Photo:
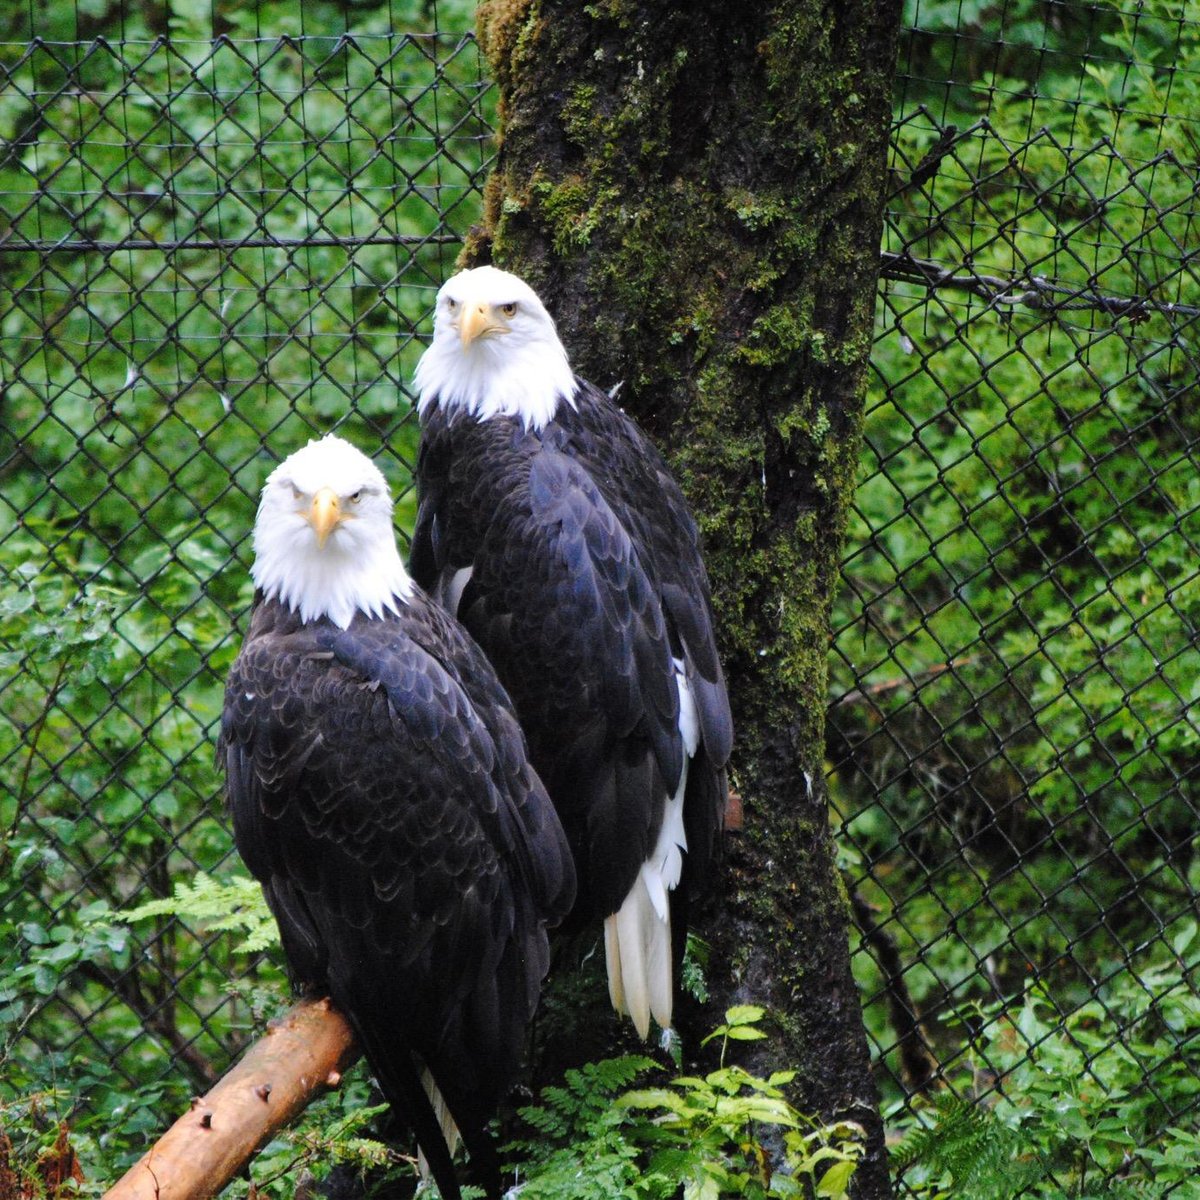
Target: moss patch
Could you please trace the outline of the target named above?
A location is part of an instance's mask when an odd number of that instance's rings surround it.
[[[731,851],[724,917],[712,930],[731,981],[779,1009],[789,1056],[803,1065],[801,1088],[827,1111],[870,1090],[863,1039],[843,1018],[856,1007],[845,941],[845,899],[833,868],[823,800],[805,781],[819,779],[823,750],[828,605],[854,473],[875,280],[895,7],[857,0],[834,6],[799,0],[749,8],[705,0],[683,7],[666,0],[596,0],[584,7],[548,0],[485,0],[480,16],[483,43],[502,93],[505,127],[498,169],[489,193],[486,236],[468,250],[523,272],[543,292],[579,372],[605,388],[623,380],[621,400],[664,449],[695,508],[704,539],[737,726],[734,774],[746,807],[747,827]],[[875,1195],[887,1194],[886,1173],[870,1167],[861,1176],[876,1181]]]

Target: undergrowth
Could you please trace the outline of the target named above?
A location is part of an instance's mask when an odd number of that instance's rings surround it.
[[[826,1126],[795,1110],[782,1090],[794,1077],[793,1071],[778,1071],[765,1080],[725,1061],[729,1042],[762,1039],[762,1008],[745,1004],[727,1010],[725,1022],[706,1041],[722,1039],[721,1065],[703,1076],[681,1075],[656,1085],[630,1088],[635,1082],[649,1083],[661,1070],[653,1060],[637,1055],[605,1060],[566,1072],[562,1085],[543,1089],[540,1104],[520,1110],[530,1133],[508,1147],[524,1200],[610,1200],[614,1197],[669,1200],[682,1192],[684,1200],[713,1200],[730,1195],[763,1200],[778,1197],[844,1198],[863,1149],[863,1129],[849,1121]]]

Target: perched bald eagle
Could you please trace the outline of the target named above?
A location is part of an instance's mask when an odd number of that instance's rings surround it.
[[[570,840],[580,884],[576,918],[604,918],[610,999],[646,1037],[651,1018],[670,1028],[678,962],[683,952],[687,896],[708,872],[722,820],[733,725],[714,637],[709,588],[694,519],[663,459],[634,422],[597,388],[574,376],[550,315],[531,288],[510,273],[485,266],[453,276],[438,293],[433,340],[415,372],[422,429],[417,478],[419,509],[410,562],[413,575],[459,618],[488,654],[517,708],[536,768],[547,786]]]
[[[349,443],[330,435],[294,453],[272,472],[263,490],[254,532],[256,598],[247,635],[227,682],[220,741],[237,848],[259,882],[277,919],[290,972],[298,985],[328,993],[351,1024],[387,1100],[411,1126],[444,1198],[460,1196],[451,1161],[456,1124],[480,1181],[494,1194],[499,1185],[495,1154],[484,1127],[514,1075],[549,957],[546,927],[569,911],[574,892],[573,866],[560,823],[533,768],[508,697],[476,644],[410,581],[395,546],[390,493],[379,469]]]

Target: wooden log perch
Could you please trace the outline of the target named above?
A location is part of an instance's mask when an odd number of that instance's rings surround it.
[[[348,1024],[326,999],[302,1001],[271,1026],[233,1068],[203,1097],[199,1099],[105,1195],[105,1200],[205,1200],[220,1191],[241,1170],[272,1135],[296,1117],[324,1089],[338,1086],[343,1073],[361,1054]]]

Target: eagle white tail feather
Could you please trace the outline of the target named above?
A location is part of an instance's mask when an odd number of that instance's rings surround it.
[[[461,1135],[444,1099],[431,1073],[427,1069],[422,1072],[421,1083],[428,1097],[435,1116],[438,1122],[450,1156],[453,1157],[461,1141]],[[418,1150],[418,1163],[423,1182],[431,1178],[431,1170],[423,1152]]]
[[[619,1013],[627,1013],[628,1009],[626,1004],[620,959],[620,947],[617,931],[616,913],[605,918],[604,927],[606,962],[610,999],[613,1009]]]
[[[642,867],[640,872],[658,917],[669,922],[669,911],[667,893],[677,886],[682,875],[683,853],[688,849],[683,817],[684,801],[689,761],[685,760],[678,789],[675,795],[666,802],[659,836],[654,849]]]
[[[669,922],[668,893],[677,886],[682,875],[683,853],[688,849],[684,820],[684,802],[690,761],[697,751],[699,743],[699,726],[698,713],[682,659],[672,659],[680,704],[678,725],[685,752],[681,774],[675,793],[665,804],[661,828],[654,850],[641,869],[651,900],[660,919]]]
[[[671,1027],[674,994],[672,965],[669,893],[679,884],[687,843],[683,814],[689,764],[699,745],[698,714],[682,660],[673,660],[680,701],[679,727],[686,755],[676,792],[666,802],[657,842],[618,911],[605,920],[605,940],[610,999],[615,1011],[628,1013],[642,1039],[648,1036],[651,1015],[664,1030]]]
[[[633,887],[618,912],[606,918],[605,929],[610,998],[616,1011],[629,1014],[638,1033],[643,1039],[648,1036],[651,1016],[664,1028],[670,1026],[672,1014],[671,956],[671,934],[669,921],[660,921],[640,873]]]

